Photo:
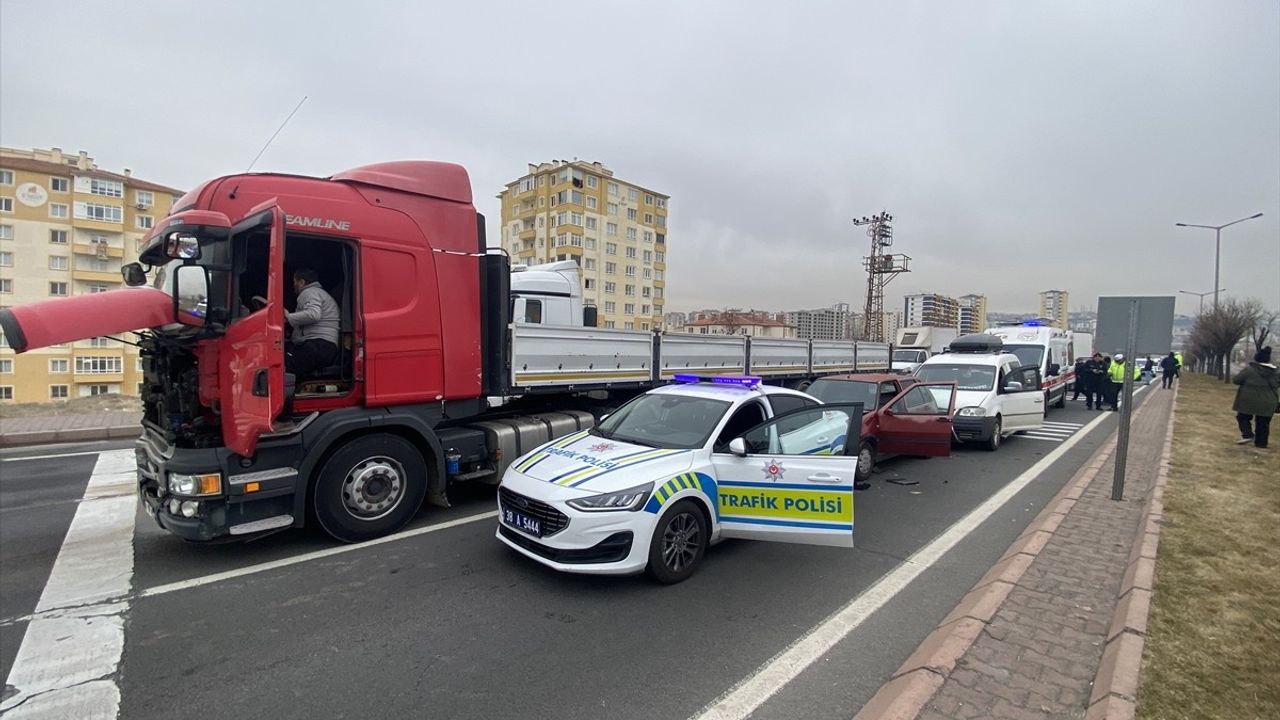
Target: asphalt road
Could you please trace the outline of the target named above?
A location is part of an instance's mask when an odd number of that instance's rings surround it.
[[[870,490],[856,496],[854,550],[736,541],[712,547],[696,576],[669,588],[638,578],[578,577],[551,572],[510,551],[494,539],[495,519],[465,520],[494,510],[493,490],[479,486],[455,495],[453,509],[424,509],[405,537],[370,547],[340,546],[311,531],[288,531],[250,544],[190,545],[164,533],[140,511],[134,526],[133,596],[126,619],[124,653],[118,676],[122,718],[280,717],[615,718],[692,718],[886,575],[1058,446],[1056,440],[1013,437],[996,453],[961,448],[949,459],[886,461]],[[751,718],[850,718],[1116,427],[1114,413],[792,680],[767,697]],[[27,624],[20,619],[35,608],[94,464],[95,454],[20,460],[16,457],[97,451],[104,445],[0,452],[0,671],[7,677]],[[1062,438],[1098,416],[1073,403],[1049,414]]]

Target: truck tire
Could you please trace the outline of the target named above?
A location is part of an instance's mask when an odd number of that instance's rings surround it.
[[[381,433],[357,437],[338,448],[319,468],[312,492],[312,508],[320,525],[329,535],[343,542],[359,542],[391,533],[405,525],[417,512],[425,496],[427,487],[427,467],[419,450],[407,440],[397,435]]]
[[[982,445],[985,450],[993,452],[1000,448],[1002,437],[1002,419],[997,415],[991,438]]]
[[[663,584],[672,584],[681,582],[691,576],[700,564],[709,543],[709,529],[707,521],[700,508],[691,500],[683,500],[674,504],[663,513],[657,524],[650,544],[647,571],[652,578]]]

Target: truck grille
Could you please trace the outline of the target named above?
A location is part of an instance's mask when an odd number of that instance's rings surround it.
[[[505,487],[499,486],[499,503],[537,519],[541,522],[543,537],[549,536],[564,529],[568,523],[568,517],[550,505],[516,493]]]

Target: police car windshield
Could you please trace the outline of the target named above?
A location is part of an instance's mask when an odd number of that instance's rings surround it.
[[[818,379],[811,384],[806,392],[825,403],[862,403],[868,412],[877,407],[878,395],[878,383],[874,382],[825,379]]]
[[[980,365],[965,365],[961,364],[945,365],[924,365],[916,373],[917,378],[922,382],[933,382],[938,381],[955,382],[959,391],[989,391],[994,387],[995,379],[995,367]]]
[[[662,393],[649,393],[636,398],[605,419],[592,433],[604,437],[637,444],[670,449],[690,449],[703,447],[730,406],[730,402],[712,399]]]
[[[1044,350],[1043,346],[1033,345],[1006,345],[1002,346],[1005,352],[1010,352],[1016,356],[1022,366],[1037,367],[1041,367],[1041,363],[1044,354]]]

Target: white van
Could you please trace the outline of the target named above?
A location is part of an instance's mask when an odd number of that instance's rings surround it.
[[[965,335],[953,341],[947,352],[929,358],[916,370],[915,377],[921,382],[956,382],[956,411],[952,425],[956,441],[979,443],[989,451],[998,449],[1004,436],[1021,431],[1042,429],[1044,420],[1046,403],[1039,367],[1023,366],[1017,355],[1003,350],[1001,340],[990,334]]]
[[[1073,333],[1056,328],[1044,326],[1034,321],[1015,326],[1000,326],[989,329],[985,332],[1001,339],[1004,351],[1016,355],[1023,366],[1033,366],[1039,368],[1043,383],[1044,394],[1046,403],[1057,408],[1065,407],[1067,393],[1074,388],[1075,377],[1074,362],[1075,358]]]

